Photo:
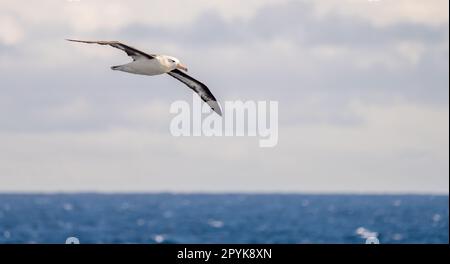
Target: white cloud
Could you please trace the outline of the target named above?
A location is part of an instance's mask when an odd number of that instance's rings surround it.
[[[13,17],[4,15],[3,16],[0,12],[0,44],[8,45],[12,45],[17,44],[24,39],[25,35],[25,33],[23,29],[19,24]]]
[[[230,0],[226,1],[188,0],[164,1],[166,0],[152,1],[138,0],[131,2],[119,0],[89,0],[72,1],[50,0],[43,0],[39,1],[30,1],[26,3],[14,1],[2,1],[0,4],[0,9],[5,12],[15,14],[30,25],[39,23],[43,24],[58,23],[68,24],[77,34],[88,33],[100,30],[118,30],[129,25],[136,24],[141,24],[155,26],[165,26],[174,27],[193,22],[197,17],[205,12],[215,12],[225,19],[229,20],[240,19],[247,19],[254,15],[259,8],[272,4],[278,4],[288,1],[270,0],[250,0],[246,1]],[[53,11],[58,9],[58,13]]]
[[[352,107],[353,114],[361,116],[363,123],[345,127],[329,124],[308,124],[280,127],[280,144],[271,150],[258,148],[256,138],[217,137],[213,138],[199,137],[171,137],[168,133],[137,129],[114,129],[89,132],[26,133],[1,133],[0,174],[2,178],[1,191],[23,190],[38,191],[78,191],[82,190],[111,191],[311,191],[338,192],[448,192],[448,125],[449,111],[444,108],[431,108],[403,103],[390,106],[368,106],[356,102]]]
[[[321,18],[325,18],[330,15],[335,14],[345,16],[356,17],[361,19],[370,21],[374,26],[384,27],[396,24],[407,23],[422,24],[432,26],[439,26],[448,24],[449,18],[449,1],[445,0],[432,0],[428,1],[416,0],[378,0],[374,1],[364,0],[332,0],[328,1],[314,1],[316,15]]]

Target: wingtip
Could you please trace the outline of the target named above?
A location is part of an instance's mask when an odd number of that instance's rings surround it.
[[[221,109],[220,108],[220,107],[216,109],[212,109],[221,117],[223,116],[222,113]]]
[[[67,41],[74,42],[78,42],[82,43],[85,42],[80,40],[74,39],[64,39]]]
[[[217,101],[209,101],[208,103],[213,111],[218,114],[218,115],[222,117],[222,113],[221,108]]]
[[[222,112],[221,112],[219,108],[219,110],[213,109],[215,113],[221,117],[222,117]]]

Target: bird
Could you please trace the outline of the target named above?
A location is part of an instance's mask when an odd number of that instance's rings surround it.
[[[220,116],[222,116],[221,108],[216,99],[207,86],[201,82],[190,76],[186,73],[188,70],[186,66],[180,62],[180,60],[172,56],[157,54],[149,54],[118,41],[94,41],[71,39],[65,39],[68,41],[92,44],[107,45],[122,50],[134,60],[124,65],[111,66],[111,69],[130,73],[151,76],[156,75],[167,74],[180,81],[186,85],[200,96],[201,99],[209,105],[212,110]]]

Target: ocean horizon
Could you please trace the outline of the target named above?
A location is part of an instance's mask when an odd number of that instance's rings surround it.
[[[188,193],[53,193],[49,194],[25,193],[0,193],[0,243],[51,243],[62,244],[70,237],[75,237],[82,243],[140,243],[145,244],[166,243],[328,243],[362,244],[369,238],[375,237],[382,243],[424,243],[449,243],[449,195],[407,194],[314,194],[271,193],[259,194],[233,193],[224,194]]]

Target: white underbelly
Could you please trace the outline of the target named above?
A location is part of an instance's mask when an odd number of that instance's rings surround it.
[[[124,69],[121,69],[124,71],[137,74],[148,75],[157,75],[166,73],[170,70],[169,69],[163,65],[156,59],[149,60],[147,59],[143,59],[141,60],[137,60],[125,65]]]

